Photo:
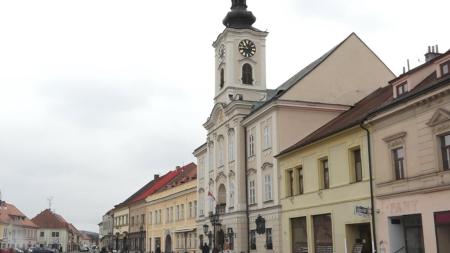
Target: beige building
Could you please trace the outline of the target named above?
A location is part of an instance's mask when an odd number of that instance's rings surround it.
[[[146,248],[150,252],[157,252],[158,248],[162,252],[191,253],[198,252],[199,245],[197,239],[198,232],[196,228],[195,218],[197,214],[197,197],[196,193],[197,185],[197,166],[192,163],[176,170],[170,173],[176,175],[171,180],[160,187],[160,189],[146,198],[147,230]]]
[[[450,52],[440,54],[432,50],[426,54],[427,59],[426,63],[398,77],[391,82],[394,96],[393,100],[374,113],[369,121],[373,143],[373,162],[376,178],[376,194],[377,198],[376,207],[377,241],[380,252],[431,252],[442,253],[450,252],[450,108]]]
[[[114,240],[115,241],[114,245],[114,249],[117,250],[125,250],[125,251],[129,250],[128,247],[129,220],[129,208],[126,204],[122,203],[123,204],[116,205],[112,211],[113,211],[114,226],[113,230]]]
[[[214,105],[213,109],[204,126],[207,131],[206,142],[193,152],[199,163],[198,182],[199,216],[197,222],[197,229],[201,229],[205,224],[212,228],[209,217],[210,212],[216,212],[220,214],[221,229],[227,234],[232,231],[232,235],[225,238],[223,248],[235,252],[251,250],[255,252],[282,252],[281,213],[279,170],[274,155],[293,144],[333,118],[350,108],[353,104],[393,78],[393,74],[365,44],[353,33],[341,43],[295,75],[275,90],[266,89],[265,66],[266,33],[252,27],[254,16],[249,12],[238,12],[237,10],[246,8],[245,1],[234,1],[231,11],[224,20],[225,29],[213,44],[216,55],[215,71],[216,75]],[[260,215],[265,221],[266,229],[263,234],[256,234],[256,220]]]
[[[357,103],[349,110],[341,114],[292,146],[284,150],[277,156],[281,177],[281,190],[283,252],[301,253],[306,252],[344,252],[348,253],[357,252],[368,253],[372,252],[373,234],[372,218],[370,214],[372,197],[370,187],[371,177],[369,169],[369,155],[367,132],[360,125],[371,110],[392,98],[392,89],[389,85],[378,89]]]

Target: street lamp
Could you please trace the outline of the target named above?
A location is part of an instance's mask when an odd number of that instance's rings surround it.
[[[208,234],[209,226],[206,224],[204,224],[203,227],[203,231],[206,236]]]

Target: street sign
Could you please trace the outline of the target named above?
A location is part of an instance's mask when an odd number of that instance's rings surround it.
[[[358,216],[366,217],[370,215],[370,209],[368,207],[360,206],[355,206],[354,214]]]

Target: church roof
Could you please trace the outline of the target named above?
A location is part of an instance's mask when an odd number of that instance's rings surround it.
[[[231,11],[227,13],[226,17],[223,19],[223,23],[227,28],[246,29],[254,29],[252,26],[255,21],[256,21],[256,17],[251,13],[253,12],[247,11],[247,9],[246,0],[232,0],[232,2]]]
[[[33,218],[32,221],[37,225],[42,228],[63,229],[69,229],[70,227],[70,223],[69,223],[61,216],[55,213],[49,209],[46,209],[40,213]]]

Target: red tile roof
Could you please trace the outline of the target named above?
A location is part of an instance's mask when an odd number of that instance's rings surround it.
[[[40,227],[43,228],[65,229],[70,229],[70,224],[61,216],[53,212],[49,209],[46,209],[40,213],[33,218],[32,221]]]
[[[19,226],[35,228],[39,227],[34,223],[21,212],[18,208],[13,205],[9,203],[3,202],[1,202],[0,211],[0,223],[7,224],[13,224]]]
[[[197,167],[195,163],[191,163],[189,164],[184,166],[179,169],[180,173],[174,178],[164,186],[160,188],[157,192],[160,192],[177,186],[191,181],[196,179],[197,177]]]

